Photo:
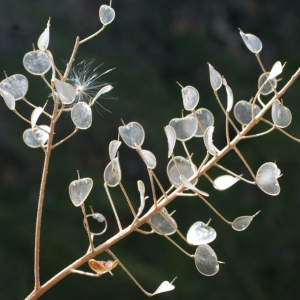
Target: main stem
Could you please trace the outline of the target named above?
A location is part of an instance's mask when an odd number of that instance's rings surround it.
[[[169,195],[161,200],[156,207],[154,206],[144,215],[133,224],[135,225],[130,225],[117,233],[117,234],[106,241],[94,249],[94,252],[90,252],[84,255],[57,274],[44,284],[35,289],[25,300],[30,300],[37,299],[48,290],[65,277],[70,274],[72,274],[72,270],[78,268],[88,261],[88,260],[105,251],[118,242],[123,239],[149,220],[154,215],[171,202],[181,193],[185,190],[185,186],[181,185]],[[282,96],[294,82],[300,74],[300,68],[299,68],[278,94],[273,97],[260,112],[234,139],[215,156],[202,167],[198,171],[194,176],[190,178],[190,182],[201,176],[213,166],[225,155],[237,145],[241,141],[242,137],[247,135],[247,134],[259,121],[263,119],[264,114],[270,109],[274,100]],[[38,214],[38,219],[41,219],[41,214],[40,207],[43,201],[46,178],[50,156],[50,152],[47,152],[46,159],[48,156],[48,162],[45,158],[45,166],[43,174],[43,178],[41,188],[40,200],[38,212],[40,211],[40,215]],[[51,144],[53,135],[54,126],[52,119],[51,126],[51,139],[49,138],[49,144]],[[57,104],[56,104],[53,111],[57,113]],[[38,269],[34,271],[38,275]],[[40,220],[36,221],[40,224]],[[39,243],[38,245],[38,252],[39,250]],[[48,151],[50,149],[48,145]],[[39,279],[39,276],[35,277]],[[35,282],[39,282],[39,280]]]
[[[53,112],[50,125],[50,131],[48,141],[47,148],[45,156],[42,176],[39,196],[37,214],[36,222],[35,239],[34,263],[34,279],[35,283],[34,287],[34,291],[37,291],[40,287],[39,261],[40,257],[40,242],[41,222],[43,206],[45,192],[46,182],[47,178],[52,146],[55,123],[56,116],[58,112],[58,102],[59,101],[55,100]]]

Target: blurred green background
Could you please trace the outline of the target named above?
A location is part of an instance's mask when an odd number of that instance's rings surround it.
[[[152,151],[157,157],[158,165],[155,172],[165,188],[170,187],[166,173],[167,157],[167,144],[163,128],[173,118],[181,116],[182,102],[180,89],[175,82],[196,87],[200,93],[199,107],[210,109],[215,117],[214,142],[219,149],[225,145],[224,117],[215,99],[209,82],[207,61],[211,63],[228,81],[236,100],[248,100],[256,93],[258,76],[262,73],[254,55],[248,51],[241,39],[237,28],[257,35],[263,42],[262,61],[268,71],[277,60],[287,63],[279,89],[298,68],[300,59],[299,21],[300,7],[297,1],[216,0],[208,1],[148,0],[112,0],[117,18],[99,36],[79,47],[75,63],[93,60],[100,73],[112,68],[117,68],[99,79],[116,86],[107,98],[98,102],[112,113],[98,106],[93,111],[93,126],[86,131],[82,131],[53,151],[47,184],[41,231],[41,281],[44,282],[85,253],[88,246],[88,238],[83,228],[81,210],[72,206],[68,193],[69,183],[77,178],[76,170],[80,170],[81,177],[92,177],[94,186],[85,206],[93,205],[94,210],[105,215],[108,221],[108,232],[95,240],[96,246],[117,232],[117,226],[103,187],[103,171],[109,161],[108,146],[110,141],[117,138],[121,117],[126,124],[135,120],[145,128],[146,136],[143,148]],[[300,209],[299,156],[300,145],[292,141],[278,131],[274,131],[270,135],[240,143],[239,148],[255,172],[265,162],[276,161],[284,176],[280,179],[281,193],[276,197],[266,195],[259,188],[240,182],[222,193],[215,190],[207,180],[201,179],[197,186],[210,194],[209,201],[229,220],[263,210],[245,232],[235,232],[197,198],[178,198],[168,206],[169,212],[176,210],[174,217],[183,233],[196,221],[206,221],[212,217],[211,226],[217,230],[217,238],[211,245],[220,260],[226,262],[215,277],[204,277],[196,269],[193,261],[185,256],[160,235],[146,236],[134,233],[111,249],[145,288],[152,293],[164,279],[170,281],[177,275],[174,292],[157,295],[155,299],[300,299],[300,237],[299,213]],[[22,142],[22,132],[29,127],[0,101],[0,272],[0,299],[24,299],[33,289],[33,258],[35,219],[40,179],[43,166],[43,154],[42,150],[29,148]],[[6,71],[8,75],[19,73],[26,75],[29,81],[29,90],[25,98],[42,107],[49,96],[49,90],[41,79],[27,73],[22,64],[23,55],[31,50],[51,15],[50,48],[60,71],[64,69],[64,61],[69,60],[77,34],[83,39],[101,28],[97,10],[104,1],[54,0],[50,1],[16,0],[0,0],[0,69]],[[112,277],[107,274],[100,278],[72,275],[65,278],[44,295],[41,299],[146,299],[121,268],[116,268]],[[123,144],[120,149],[120,159],[123,176],[122,181],[135,207],[139,207],[139,197],[136,186],[137,179],[146,183],[146,194],[150,196],[151,191],[145,167],[136,153]],[[293,113],[293,121],[287,131],[299,137],[300,121],[298,117],[300,88],[299,79],[284,96],[284,103]],[[132,215],[118,187],[110,190],[124,227],[132,221]],[[251,179],[240,159],[233,152],[220,162],[231,170]],[[69,114],[64,114],[57,127],[54,140],[58,141],[73,131],[73,125]],[[198,166],[206,153],[201,138],[187,142],[188,147],[194,154],[194,161]],[[16,108],[29,118],[31,110],[19,101]],[[188,247],[175,235],[175,240],[192,254],[196,247]],[[179,142],[175,149],[176,155],[185,155]],[[215,169],[208,173],[214,178],[223,173]],[[258,132],[269,129],[263,124],[252,132]],[[223,88],[219,96],[225,104],[226,96]],[[46,109],[51,112],[52,105],[50,100]],[[109,259],[104,253],[98,260]]]

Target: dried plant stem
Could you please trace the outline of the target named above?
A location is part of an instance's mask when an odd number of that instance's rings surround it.
[[[35,290],[25,299],[28,300],[37,299],[43,294],[66,276],[72,273],[72,269],[77,269],[89,260],[93,258],[97,255],[107,250],[114,245],[137,229],[142,225],[148,222],[149,218],[150,218],[175,199],[179,193],[182,193],[185,189],[184,185],[175,189],[167,198],[163,198],[157,205],[157,207],[153,207],[140,218],[136,222],[133,227],[130,225],[122,230],[112,237],[94,249],[94,252],[87,253],[68,266],[41,286],[39,280],[39,242],[41,219],[42,205],[44,196],[46,180],[51,152],[51,147],[54,129],[54,124],[52,121],[48,144],[48,151],[45,158],[39,201],[37,222],[36,231],[36,243],[35,250]],[[213,157],[194,174],[189,180],[192,181],[201,176],[212,167],[224,156],[238,144],[242,137],[247,135],[247,134],[259,121],[263,119],[264,114],[270,109],[274,100],[282,96],[300,75],[300,67],[285,85],[262,109],[248,125],[244,127],[242,131],[238,133],[236,137],[228,145],[218,152],[218,155]],[[55,101],[54,116],[56,116],[57,110],[57,101]],[[198,194],[199,197],[202,198],[210,205],[202,196]]]
[[[104,24],[101,29],[95,33],[88,37],[80,41],[79,44],[80,45],[85,42],[93,38],[103,31],[104,30],[106,26]]]
[[[239,175],[231,171],[217,163],[215,163],[215,166],[234,176],[238,178],[247,183],[251,184],[256,185],[256,182],[255,181],[251,181],[247,180],[246,179],[241,176],[243,175]]]
[[[218,95],[218,92],[215,90],[214,89],[214,93],[219,104],[225,115],[226,115],[227,112],[226,111]],[[230,116],[228,119],[231,124],[235,130],[238,135],[239,133],[239,131],[232,120],[231,120]]]
[[[55,126],[55,122],[51,119],[49,136],[48,140],[47,149],[45,155],[44,166],[42,176],[38,203],[36,223],[35,238],[34,264],[34,280],[35,282],[34,291],[37,291],[40,287],[39,263],[40,253],[40,242],[41,222],[42,214],[44,197],[45,193],[46,181],[48,172],[49,164],[51,153],[51,149],[53,138]],[[54,102],[53,117],[56,116],[58,109],[58,101]]]
[[[149,176],[151,186],[153,198],[154,204],[156,208],[157,206],[157,200],[156,195],[155,188],[153,180],[153,178],[152,174],[151,169],[147,168],[147,169]]]
[[[187,252],[174,241],[162,231],[159,228],[149,221],[148,221],[151,226],[163,236],[175,246],[183,253],[188,256],[188,257],[193,258],[193,255],[192,255]],[[167,219],[169,222],[168,218]],[[170,221],[169,223],[171,224]]]
[[[129,197],[128,196],[118,176],[114,168],[112,168],[112,170],[116,178],[121,189],[123,193],[125,198],[126,198],[127,202],[134,217],[136,217],[136,213],[133,207]]]
[[[210,184],[211,182],[214,187],[214,182],[212,178],[206,173],[202,174],[210,181]]]
[[[295,141],[299,143],[300,141],[300,139],[298,139],[295,137],[289,134],[281,128],[275,126],[275,128],[290,138]],[[271,122],[263,118],[261,120],[266,123],[274,127],[274,124]]]
[[[246,160],[241,153],[237,148],[238,147],[235,147],[233,148],[238,155],[241,159],[249,171],[251,175],[254,179],[254,180],[256,179],[255,175],[252,170],[250,166],[249,165]]]
[[[112,252],[112,251],[108,249],[106,250],[114,259],[119,261],[119,264],[120,266],[133,281],[140,289],[143,293],[150,297],[152,294],[147,292],[138,282],[127,269],[121,262]]]
[[[71,55],[70,59],[67,65],[64,75],[62,79],[62,81],[66,81],[67,78],[72,66],[73,62],[75,58],[76,53],[79,46],[79,38],[77,35],[77,39],[76,37],[75,43],[72,54]]]
[[[187,243],[189,244],[187,240],[177,227],[172,223],[167,215],[162,211],[160,211],[160,215],[161,213],[169,223],[174,229],[175,231],[176,229],[177,234]],[[171,217],[175,212],[176,211],[174,211],[168,215]]]
[[[31,121],[30,121],[24,117],[19,113],[18,112],[15,108],[13,111],[12,109],[13,112],[23,120],[31,125]]]
[[[265,135],[271,132],[275,129],[276,129],[276,127],[274,124],[270,129],[265,131],[258,134],[243,136],[242,139],[256,138],[257,137]]]
[[[197,116],[196,111],[194,110],[192,110],[192,112],[197,122],[203,133],[204,135],[205,130],[198,117]]]
[[[88,236],[90,244],[91,251],[94,251],[94,246],[92,237],[89,226],[86,214],[84,203],[82,203],[81,207],[84,217],[86,228],[86,229]]]
[[[189,161],[192,163],[191,155],[190,154],[188,150],[184,141],[182,141],[182,144],[187,155]]]
[[[104,187],[105,189],[109,200],[115,216],[120,232],[122,229],[122,228],[118,215],[113,202],[111,197],[106,183],[104,183]]]
[[[88,276],[95,277],[100,277],[101,275],[102,274],[94,273],[86,272],[78,270],[72,269],[74,270],[71,270],[72,273],[77,274]]]
[[[226,124],[226,138],[228,146],[230,143],[229,130],[228,123],[229,117],[229,113],[230,112],[226,111],[226,122],[225,120]]]
[[[74,131],[69,135],[65,138],[55,144],[50,148],[53,149],[61,144],[73,136],[79,129],[76,127],[75,127]]]
[[[168,191],[166,192],[162,186],[160,182],[155,174],[153,170],[150,169],[150,171],[152,175],[160,189],[163,195],[163,197],[167,198],[167,195]]]
[[[232,224],[233,223],[229,221],[225,218],[210,204],[201,194],[197,193],[197,196],[205,202],[219,217],[226,223],[231,226]]]
[[[50,89],[51,89],[51,85],[50,84],[45,77],[43,73],[41,76],[41,77]]]
[[[36,106],[30,102],[24,97],[22,99],[25,103],[34,108],[37,108],[37,106]],[[51,119],[52,117],[52,116],[43,110],[42,113]]]
[[[204,159],[198,169],[197,172],[198,174],[200,172],[202,168],[205,164],[207,161],[209,157],[210,154],[207,150],[207,153]]]

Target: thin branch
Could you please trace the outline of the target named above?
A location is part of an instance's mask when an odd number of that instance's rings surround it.
[[[162,186],[160,182],[155,174],[153,170],[150,169],[152,175],[160,189],[163,195],[163,197],[167,198],[168,197],[167,195],[169,191],[168,189],[167,193]]]
[[[43,73],[41,76],[41,77],[49,88],[51,89],[51,85],[50,84],[45,77]]]
[[[202,168],[205,164],[207,161],[209,157],[210,154],[207,150],[207,153],[204,159],[198,169],[197,172],[198,174],[200,172]]]
[[[142,234],[147,235],[155,233],[156,232],[152,229],[151,231],[145,231],[140,229],[136,229],[134,230]]]
[[[192,255],[187,252],[174,241],[162,231],[159,228],[149,221],[147,222],[157,231],[169,241],[175,246],[183,253],[188,256],[188,257],[193,258],[193,255]]]
[[[143,293],[150,297],[151,295],[151,293],[148,293],[138,282],[127,269],[116,256],[116,255],[113,254],[111,250],[108,249],[106,250],[114,259],[119,261],[119,264],[120,266],[125,272],[133,281],[140,289]]]
[[[299,143],[300,141],[300,139],[297,138],[291,135],[285,131],[283,129],[276,126],[275,127],[275,128],[290,138],[295,141]],[[261,120],[266,123],[272,126],[274,126],[274,124],[266,119],[262,118]]]
[[[208,179],[213,186],[215,185],[213,179],[206,173],[202,174]]]
[[[235,177],[240,179],[245,182],[251,184],[256,185],[256,183],[254,180],[253,182],[246,179],[242,177],[242,176],[235,173],[231,171],[217,163],[215,163],[215,166],[232,175],[235,176]]]
[[[156,208],[157,206],[157,202],[155,188],[152,175],[151,169],[147,168],[147,169],[149,176],[151,186],[153,198],[154,204]]]
[[[184,141],[182,141],[182,144],[187,155],[189,161],[192,163],[191,155],[190,154],[188,150]]]
[[[256,179],[255,174],[253,172],[251,168],[241,153],[237,148],[238,147],[235,147],[233,148],[238,155],[241,159],[249,171],[251,175],[254,179],[255,181]]]
[[[229,221],[225,218],[210,204],[201,194],[197,193],[197,196],[204,201],[204,203],[208,205],[222,220],[226,223],[231,226],[232,224],[233,223]]]
[[[226,126],[226,138],[228,146],[230,143],[229,130],[228,123],[229,117],[229,113],[230,112],[226,111],[226,122],[225,120]]]
[[[55,122],[57,122],[59,118],[64,110],[65,105],[63,102],[62,105],[54,121]]]
[[[79,37],[77,37],[75,41],[75,43],[72,54],[66,68],[62,81],[66,81],[67,78],[72,66],[73,62],[75,58],[76,53],[79,46]]]
[[[106,26],[104,24],[101,29],[95,33],[88,37],[80,41],[79,44],[80,45],[89,40],[93,38],[103,31],[104,30]]]
[[[90,230],[86,214],[84,203],[82,203],[81,207],[83,215],[84,215],[85,224],[86,226],[86,230],[88,235],[90,246],[92,253],[94,250],[94,245],[92,239]]]
[[[225,115],[226,115],[226,111],[218,95],[218,94],[217,90],[214,90],[214,93],[219,104]],[[241,133],[239,131],[232,120],[231,120],[230,116],[228,119],[231,124],[235,130],[237,134]]]
[[[112,168],[112,170],[115,176],[122,191],[127,201],[132,213],[134,217],[136,217],[136,213],[128,196],[118,176],[114,168]]]
[[[276,127],[274,124],[270,129],[260,133],[252,135],[243,136],[242,139],[256,138],[257,137],[265,135],[271,132],[275,129],[276,129]]]
[[[31,121],[30,121],[24,117],[19,113],[18,112],[16,109],[11,110],[23,120],[31,125]]]
[[[71,273],[83,275],[88,276],[95,277],[99,277],[102,275],[99,273],[94,273],[86,272],[78,270],[73,269],[72,268]]]
[[[122,227],[115,207],[113,201],[109,192],[109,190],[106,183],[104,183],[104,187],[106,191],[106,193],[110,202],[112,208],[117,222],[119,229],[119,231],[122,231]]]
[[[79,130],[78,127],[75,127],[74,131],[66,137],[52,146],[51,149],[53,149],[61,144],[70,138]]]

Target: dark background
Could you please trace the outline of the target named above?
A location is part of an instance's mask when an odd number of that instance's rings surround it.
[[[254,55],[247,50],[238,32],[237,27],[259,36],[263,43],[262,60],[268,71],[277,60],[287,62],[279,89],[299,67],[300,33],[299,17],[300,7],[297,1],[217,0],[206,1],[152,0],[113,0],[113,6],[116,12],[115,21],[96,38],[80,46],[75,63],[95,58],[94,66],[101,65],[99,72],[115,67],[116,69],[100,79],[116,86],[109,94],[111,98],[99,101],[110,113],[98,106],[93,112],[93,125],[89,130],[79,132],[71,139],[53,151],[47,183],[41,235],[41,282],[43,283],[87,251],[88,240],[82,225],[82,212],[71,204],[68,193],[69,183],[77,178],[76,170],[80,170],[81,177],[92,177],[94,186],[85,206],[93,205],[94,210],[105,215],[109,226],[106,234],[95,239],[96,246],[117,232],[117,226],[103,187],[103,171],[109,161],[108,145],[111,140],[116,139],[121,118],[127,123],[134,121],[141,123],[147,133],[143,148],[152,151],[157,157],[158,165],[155,172],[166,189],[169,185],[165,169],[167,164],[167,144],[163,128],[173,118],[181,116],[182,102],[180,89],[175,82],[196,87],[200,93],[200,102],[198,106],[210,109],[215,115],[215,144],[219,149],[225,145],[224,117],[214,97],[209,81],[207,61],[211,63],[228,81],[236,100],[248,100],[256,94],[258,77],[262,73]],[[215,277],[204,277],[196,269],[193,262],[160,236],[146,236],[134,233],[112,248],[123,263],[149,292],[153,292],[163,280],[171,280],[177,275],[174,292],[158,295],[156,299],[299,299],[300,231],[299,145],[277,131],[269,135],[240,143],[239,148],[255,172],[265,162],[276,161],[284,176],[279,180],[282,191],[278,197],[269,196],[256,187],[240,182],[227,191],[217,192],[207,180],[201,179],[197,186],[210,194],[209,201],[229,220],[262,210],[247,230],[241,233],[235,232],[197,198],[179,198],[169,205],[168,211],[177,210],[174,216],[183,234],[196,220],[205,222],[212,216],[211,226],[217,230],[217,238],[211,245],[220,260],[226,262]],[[40,179],[43,166],[43,151],[29,148],[22,142],[22,133],[29,126],[0,103],[0,299],[23,299],[33,289],[33,258],[35,219]],[[31,50],[51,15],[50,48],[59,69],[64,70],[63,60],[69,60],[77,34],[83,38],[100,29],[98,10],[103,1],[56,0],[46,1],[14,0],[0,0],[0,69],[6,71],[8,75],[19,73],[26,75],[30,86],[26,98],[38,106],[43,106],[50,93],[42,80],[27,73],[22,64],[23,55]],[[113,277],[107,274],[99,278],[71,275],[65,278],[44,295],[41,299],[146,299],[121,268],[116,268]],[[136,183],[140,178],[146,185],[146,194],[152,196],[145,167],[136,153],[123,144],[120,149],[120,159],[123,176],[122,181],[136,209],[140,203]],[[294,119],[287,131],[299,137],[300,122],[298,118],[300,89],[298,80],[284,96],[284,104],[292,110]],[[132,221],[132,215],[118,187],[110,190],[124,226]],[[220,163],[250,179],[248,172],[235,153],[231,153]],[[58,141],[72,132],[73,126],[69,114],[64,114],[57,126],[55,140]],[[188,147],[194,154],[194,162],[199,165],[205,154],[203,142],[199,139],[187,142]],[[29,118],[32,111],[19,101],[16,108]],[[196,247],[188,247],[175,235],[174,239],[192,254]],[[179,142],[175,149],[176,155],[185,155]],[[214,178],[222,173],[217,169],[208,173]],[[226,96],[223,88],[219,95],[225,104]],[[97,257],[100,261],[109,258],[104,254]],[[267,130],[262,124],[255,132]],[[51,111],[51,100],[46,108]]]

